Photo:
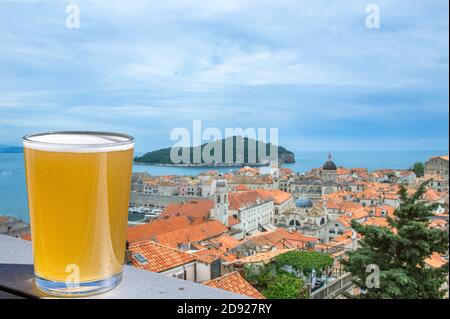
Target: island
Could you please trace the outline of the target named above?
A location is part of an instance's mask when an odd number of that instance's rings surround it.
[[[188,163],[184,162],[180,163],[174,163],[171,158],[171,152],[172,148],[165,148],[145,153],[144,155],[135,157],[133,161],[137,164],[142,164],[168,166],[193,167],[225,167],[254,166],[260,166],[269,165],[271,161],[278,161],[278,164],[291,163],[295,163],[295,158],[294,153],[281,146],[277,146],[270,143],[257,142],[246,137],[233,136],[226,139],[222,139],[214,142],[222,146],[222,160],[219,162],[205,162],[203,158],[197,164],[193,159],[193,155],[195,151],[199,151],[203,152],[204,148],[209,144],[205,143],[199,146],[182,148],[179,149],[179,154],[186,151],[190,156],[190,160]],[[262,160],[259,158],[258,151],[261,146],[266,148],[266,154],[269,155],[271,147],[278,147],[278,155],[276,159],[266,160],[268,159]],[[249,161],[248,151],[249,143],[252,145],[256,145],[256,161]],[[226,145],[232,145],[233,160],[227,162],[225,159],[225,149]],[[243,142],[244,149],[243,160],[237,160],[236,146]],[[214,156],[214,150],[213,148],[210,154]],[[232,143],[227,139],[233,139]]]

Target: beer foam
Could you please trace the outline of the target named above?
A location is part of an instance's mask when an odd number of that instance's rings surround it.
[[[106,133],[99,133],[98,132],[81,134],[73,133],[54,133],[31,135],[24,138],[23,143],[25,148],[53,152],[71,152],[78,153],[101,152],[105,152],[118,151],[132,149],[134,146],[134,141],[129,139],[130,137],[119,135],[114,135]]]

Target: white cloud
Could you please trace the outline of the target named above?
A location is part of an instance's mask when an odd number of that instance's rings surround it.
[[[435,114],[441,126],[449,125],[438,116],[447,112],[448,90],[448,1],[378,1],[382,16],[380,30],[365,29],[365,0],[341,2],[335,1],[262,0],[139,0],[128,2],[119,0],[77,1],[81,10],[81,27],[78,31],[65,29],[65,2],[37,1],[0,1],[0,88],[0,115],[4,126],[14,129],[50,125],[54,120],[69,127],[87,127],[97,122],[99,126],[134,130],[145,121],[152,121],[153,131],[159,131],[199,117],[220,126],[264,126],[268,123],[281,127],[301,120],[310,128],[320,126],[318,119],[345,123],[350,119],[368,119],[380,117],[391,120],[409,117],[411,125],[417,122],[421,113]],[[422,99],[406,99],[405,95],[422,93]]]

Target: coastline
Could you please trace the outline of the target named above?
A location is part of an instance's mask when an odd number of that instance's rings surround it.
[[[28,223],[29,218],[28,213],[28,206],[25,177],[25,172],[23,154],[19,153],[0,153],[0,215],[8,215],[22,220]],[[338,151],[332,152],[333,158],[335,162],[338,166],[349,167],[361,167],[366,168],[370,171],[389,168],[398,169],[408,169],[417,161],[425,162],[430,156],[447,155],[449,150],[416,151]],[[217,170],[221,173],[227,173],[238,167],[199,167],[158,165],[139,163],[134,163],[133,168],[133,172],[146,172],[153,176],[173,175],[196,176],[207,170]],[[295,153],[296,160],[296,164],[290,164],[282,163],[281,167],[287,168],[299,173],[303,173],[315,168],[321,167],[328,156],[329,151],[303,151]]]
[[[194,168],[238,168],[247,166],[252,167],[259,167],[268,166],[271,164],[269,163],[233,163],[211,164],[171,164],[149,163],[133,162],[133,165],[157,166],[161,167],[165,167]]]

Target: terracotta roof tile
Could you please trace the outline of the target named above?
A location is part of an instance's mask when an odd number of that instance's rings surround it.
[[[369,225],[381,227],[389,227],[389,224],[386,218],[380,217],[370,217],[362,224],[367,225]]]
[[[232,216],[229,216],[228,219],[228,226],[230,227],[240,224],[241,222],[240,220]]]
[[[292,196],[290,193],[279,190],[265,190],[259,189],[261,190],[256,190],[260,195],[266,198],[272,197],[274,202],[274,204],[279,205],[283,203],[292,198]]]
[[[283,228],[278,228],[271,231],[261,233],[248,237],[247,240],[255,243],[262,246],[267,246],[271,247],[273,246],[278,249],[282,249],[287,247],[291,248],[298,247],[302,248],[306,243],[311,242],[318,242],[318,238],[314,237],[306,236],[301,234],[297,231],[290,232]]]
[[[29,234],[22,235],[21,238],[21,239],[29,241],[32,241],[31,233],[27,233]]]
[[[155,236],[155,240],[160,243],[171,247],[178,248],[180,244],[185,244],[197,242],[213,238],[221,235],[228,231],[228,228],[223,224],[216,220],[204,223],[187,227],[162,234]]]
[[[205,248],[207,249],[200,250],[193,253],[196,257],[199,260],[206,263],[210,263],[218,259],[220,259],[226,262],[231,262],[236,260],[237,259],[236,255],[230,252],[222,250],[223,249],[213,248]]]
[[[238,210],[243,209],[257,205],[260,203],[267,202],[273,200],[272,196],[261,194],[256,190],[251,191],[235,193],[229,193],[229,209],[234,210]]]
[[[163,272],[170,269],[195,261],[195,258],[191,255],[183,251],[149,241],[135,243],[130,245],[129,249],[132,255],[132,264],[138,268],[154,272]],[[141,255],[147,262],[138,261]]]
[[[430,188],[422,195],[422,198],[427,201],[437,201],[441,199],[443,197],[439,195],[439,193],[434,190]]]
[[[235,263],[261,263],[259,262],[267,263],[277,256],[285,253],[291,251],[295,250],[295,248],[290,248],[292,249],[281,249],[273,250],[266,252],[259,253],[246,257],[236,260]]]
[[[187,203],[183,203],[179,204],[177,203],[169,204],[164,210],[161,215],[161,218],[165,218],[177,216],[186,216],[205,220],[209,217],[210,211],[213,208],[214,204],[212,200],[200,200],[198,201],[191,201]]]
[[[222,248],[227,249],[231,249],[239,245],[240,241],[237,239],[229,235],[226,234],[212,239],[209,242]]]
[[[441,255],[440,255],[437,253],[433,253],[425,262],[430,266],[434,268],[439,268],[447,263],[449,261],[444,260]]]
[[[147,240],[151,240],[157,235],[163,234],[169,232],[189,227],[194,223],[186,216],[179,216],[166,219],[155,220],[145,224],[129,227],[128,226],[127,233],[127,241],[130,243]]]
[[[439,158],[444,160],[449,161],[449,156],[448,155],[446,156],[434,156],[431,158]]]
[[[249,283],[236,271],[235,271],[218,278],[209,281],[203,284],[208,285],[208,286],[225,290],[238,294],[245,295],[252,298],[259,299],[265,299],[263,295],[258,291]]]
[[[241,184],[239,185],[234,189],[237,191],[248,191],[251,189],[249,188],[245,185]]]

